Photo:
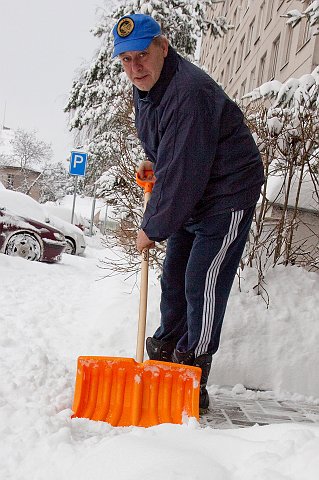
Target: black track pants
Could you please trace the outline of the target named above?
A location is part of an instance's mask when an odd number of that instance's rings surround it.
[[[176,348],[182,352],[194,350],[196,357],[204,353],[216,353],[218,348],[223,320],[227,303],[234,278],[241,258],[252,221],[255,206],[246,210],[234,211],[212,216],[203,220],[199,223],[186,226],[168,239],[166,255],[161,281],[162,294],[161,299],[161,325],[154,334],[155,338],[165,340],[173,340],[177,342]]]

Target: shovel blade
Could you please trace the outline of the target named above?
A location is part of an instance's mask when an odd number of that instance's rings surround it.
[[[94,356],[80,356],[78,360],[76,381],[73,407],[74,417],[81,417],[109,423],[113,426],[138,426],[147,427],[163,423],[172,423],[181,424],[184,416],[199,418],[199,397],[201,369],[197,367],[150,360],[140,363],[131,358],[125,358]]]

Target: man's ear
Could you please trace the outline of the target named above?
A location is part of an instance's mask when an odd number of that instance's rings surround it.
[[[163,37],[162,42],[162,47],[164,55],[164,59],[165,57],[166,59],[168,52],[169,43],[166,37]]]

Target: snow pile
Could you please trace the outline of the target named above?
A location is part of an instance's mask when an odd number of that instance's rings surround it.
[[[81,217],[85,218],[89,220],[91,217],[93,201],[93,198],[82,195],[77,195],[76,198],[75,209],[75,213]],[[72,212],[73,201],[74,199],[73,195],[67,195],[57,202],[59,205]],[[94,211],[96,215],[103,207],[105,203],[103,199],[96,198],[95,203],[95,209]]]
[[[284,174],[279,171],[278,173],[270,174],[267,179],[266,199],[272,204],[283,205],[286,199],[287,201],[287,206],[294,207],[295,205],[297,196],[298,194],[298,208],[304,209],[318,213],[318,202],[314,195],[314,178],[318,181],[315,175],[312,176],[309,172],[303,173],[302,182],[300,182],[300,171],[296,170],[292,176],[290,185],[289,186],[289,194],[287,199],[287,193],[285,189],[287,188],[287,181],[285,182]],[[259,201],[261,204],[263,196],[261,194]],[[275,162],[271,165],[275,168]]]
[[[105,423],[70,418],[76,370],[76,360],[79,355],[102,355],[134,357],[139,300],[135,277],[127,280],[117,277],[102,279],[104,273],[97,260],[107,255],[96,237],[89,237],[85,257],[64,255],[60,264],[48,265],[0,255],[1,286],[0,295],[0,422],[2,445],[0,452],[0,478],[7,480],[135,480],[146,479],[195,480],[209,477],[218,480],[303,480],[318,479],[319,459],[319,426],[304,424],[285,424],[234,430],[215,430],[201,427],[193,418],[180,425],[165,424],[147,429],[134,427],[115,428]],[[319,395],[317,377],[319,333],[316,327],[319,299],[318,276],[293,267],[276,268],[267,273],[266,282],[271,301],[268,311],[262,300],[253,293],[253,274],[245,269],[240,293],[235,282],[230,299],[219,352],[214,358],[209,390],[211,395],[225,384],[234,385],[233,395],[252,395],[244,388],[250,386],[271,389],[266,395],[292,397],[298,393],[312,397],[305,400],[317,403]],[[147,335],[152,334],[158,323],[159,283],[152,274],[150,280]]]
[[[259,297],[255,295],[253,290],[256,280],[255,273],[247,269],[243,270],[241,283],[242,293],[233,288],[223,328],[220,349],[214,360],[211,378],[214,383],[233,385],[239,383],[251,388],[276,391],[278,395],[286,391],[319,398],[318,376],[316,370],[319,360],[319,329],[314,325],[318,316],[319,294],[317,273],[309,273],[298,267],[277,267],[267,272],[265,287],[270,299],[270,304],[268,310]]]

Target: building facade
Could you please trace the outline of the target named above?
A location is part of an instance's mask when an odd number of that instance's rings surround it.
[[[40,189],[39,180],[41,177],[41,172],[33,170],[26,168],[22,169],[18,167],[7,165],[0,165],[0,180],[4,187],[8,189],[21,192],[26,194],[39,201],[41,191]]]
[[[38,201],[40,197],[40,186],[39,181],[41,178],[41,174],[40,170],[22,167],[12,164],[12,156],[13,152],[12,143],[15,134],[13,130],[3,127],[0,131],[0,180],[5,188],[28,194],[33,198]]]
[[[207,15],[207,21],[223,15],[234,28],[229,30],[223,37],[215,39],[209,32],[203,37],[200,54],[200,62],[214,79],[221,84],[231,98],[239,99],[245,94],[264,83],[274,79],[284,82],[291,77],[299,78],[304,74],[311,73],[319,63],[319,35],[313,37],[308,18],[303,18],[294,28],[286,24],[287,18],[280,17],[289,11],[297,9],[303,13],[312,0],[302,2],[298,0],[226,0],[213,5]]]

